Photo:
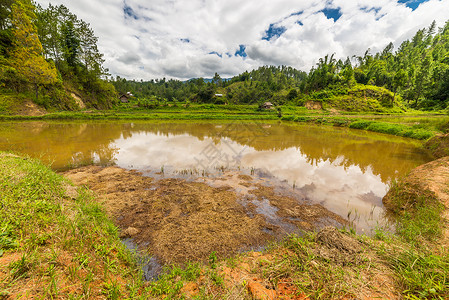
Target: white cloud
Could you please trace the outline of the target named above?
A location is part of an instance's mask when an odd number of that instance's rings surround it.
[[[391,41],[397,46],[405,39],[411,38],[418,29],[429,26],[434,19],[442,27],[449,16],[449,0],[432,0],[422,3],[415,11],[393,0],[379,0],[374,3],[370,0],[316,0],[310,1],[280,0],[276,1],[264,0],[239,1],[197,0],[186,1],[172,0],[76,0],[36,0],[45,7],[50,1],[53,5],[63,4],[80,18],[90,23],[99,39],[99,48],[105,54],[106,66],[112,74],[129,78],[146,79],[163,77],[185,79],[193,77],[211,77],[216,72],[226,77],[267,64],[288,65],[307,71],[324,55],[335,53],[337,58],[362,54],[369,48],[374,52],[382,49]],[[271,24],[286,28],[282,35],[269,41],[261,39]],[[341,16],[336,22],[320,11],[326,8],[340,9]],[[246,45],[247,57],[234,56],[240,45]],[[126,13],[124,7],[129,7]]]

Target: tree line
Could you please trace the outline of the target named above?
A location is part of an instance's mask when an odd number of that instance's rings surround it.
[[[279,104],[289,103],[302,105],[305,99],[324,99],[330,95],[347,93],[353,86],[376,86],[388,89],[394,94],[393,101],[400,98],[409,107],[421,109],[445,109],[449,104],[449,21],[441,28],[437,28],[435,21],[427,28],[421,29],[409,40],[404,41],[395,52],[392,42],[380,53],[372,54],[369,49],[361,56],[354,56],[338,60],[332,55],[326,55],[307,73],[288,66],[263,66],[255,70],[247,71],[231,78],[222,79],[217,72],[211,79],[197,78],[185,81],[164,78],[147,81],[129,80],[117,76],[106,81],[108,70],[103,67],[104,59],[97,46],[98,39],[89,24],[79,18],[63,5],[55,6],[50,4],[46,9],[28,0],[0,0],[0,88],[18,93],[29,92],[38,104],[65,109],[74,109],[71,93],[75,90],[88,106],[101,109],[110,108],[117,98],[117,93],[132,92],[137,98],[161,101],[186,101],[204,103],[252,104],[269,101]]]
[[[395,52],[392,42],[381,51],[373,55],[369,49],[361,56],[348,57],[345,61],[337,60],[331,55],[319,60],[318,64],[310,71],[304,85],[304,92],[312,92],[318,90],[335,88],[340,85],[350,86],[355,84],[372,85],[387,88],[404,100],[409,107],[421,109],[445,109],[449,104],[449,20],[444,27],[437,29],[434,21],[429,27],[420,30],[409,40],[403,41]]]
[[[420,109],[443,109],[449,106],[449,20],[444,27],[437,29],[435,21],[427,28],[419,30],[414,37],[403,42],[395,52],[392,42],[379,53],[371,54],[369,49],[361,56],[354,56],[338,60],[331,54],[319,59],[317,64],[307,73],[287,66],[264,66],[252,71],[247,71],[229,79],[221,79],[217,72],[212,79],[206,80],[202,78],[194,79],[184,82],[177,80],[160,80],[142,81],[128,80],[118,77],[111,81],[119,92],[131,91],[139,97],[147,98],[151,97],[160,99],[198,102],[203,103],[259,103],[265,101],[272,101],[280,104],[289,103],[296,104],[305,102],[297,99],[306,99],[311,95],[323,95],[347,93],[350,88],[358,85],[384,87],[394,93],[393,99],[401,98],[408,107]],[[213,97],[217,93],[222,93],[226,96],[222,98]]]
[[[89,24],[79,19],[63,5],[56,6],[50,5],[45,9],[29,0],[1,0],[0,5],[0,84],[4,87],[19,92],[26,92],[32,89],[34,93],[35,101],[40,104],[65,108],[71,108],[71,98],[68,94],[68,87],[82,93],[83,98],[91,106],[99,108],[109,108],[116,93],[114,87],[102,78],[107,74],[107,70],[103,68],[104,59],[97,46],[98,39],[95,35]]]

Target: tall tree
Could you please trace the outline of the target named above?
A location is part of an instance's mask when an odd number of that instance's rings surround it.
[[[62,31],[64,50],[64,57],[67,63],[70,67],[74,68],[79,61],[79,54],[80,40],[75,31],[74,23],[70,20],[63,23],[61,31]]]
[[[11,55],[11,65],[21,77],[25,81],[34,85],[37,100],[40,85],[52,84],[57,81],[57,72],[55,66],[47,62],[43,55],[43,49],[37,33],[37,29],[31,21],[35,18],[34,7],[29,0],[17,0],[12,6],[11,20],[13,27],[12,33],[13,37],[14,50]]]

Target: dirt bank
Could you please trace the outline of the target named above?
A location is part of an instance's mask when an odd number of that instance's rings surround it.
[[[445,134],[443,135],[439,135],[432,138],[428,140],[425,144],[425,148],[431,151],[432,155],[436,158],[441,158],[447,156],[449,156],[449,134]]]
[[[445,243],[449,245],[449,232],[448,228],[449,216],[449,157],[444,157],[439,159],[422,165],[412,170],[408,176],[398,182],[397,186],[390,190],[383,199],[383,203],[388,210],[397,213],[416,210],[418,206],[432,205],[435,203],[441,203],[444,207],[442,214],[443,220],[445,224],[443,224],[443,235],[445,238]]]
[[[254,183],[251,176],[236,176],[223,174],[222,178],[213,179],[218,185],[212,186],[203,182],[191,182],[181,179],[165,178],[158,180],[143,176],[135,171],[128,171],[115,167],[105,167],[89,166],[65,172],[65,176],[78,185],[86,185],[97,194],[121,230],[121,237],[130,237],[142,247],[147,248],[151,254],[159,258],[162,263],[183,263],[187,261],[206,260],[214,250],[219,256],[228,256],[245,249],[257,248],[288,233],[298,231],[298,228],[311,230],[316,226],[345,224],[345,220],[318,205],[307,205],[294,198],[277,194],[273,188]],[[236,186],[226,185],[235,181],[231,178],[238,178]],[[199,178],[197,181],[211,181],[211,179]],[[246,193],[240,193],[244,188]]]

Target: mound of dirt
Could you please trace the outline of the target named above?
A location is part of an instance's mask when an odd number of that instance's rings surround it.
[[[80,109],[85,109],[86,107],[86,106],[80,97],[76,95],[76,94],[72,92],[71,94],[72,98],[73,98]]]
[[[234,189],[227,185],[212,186],[203,182],[190,182],[181,179],[167,178],[156,180],[142,175],[135,171],[129,171],[116,167],[107,167],[89,166],[65,172],[65,176],[78,185],[86,185],[97,194],[109,213],[121,230],[121,238],[131,238],[138,244],[147,249],[163,263],[184,263],[188,261],[206,260],[214,250],[219,256],[228,256],[243,250],[261,246],[272,240],[280,238],[287,233],[304,229],[313,229],[315,223],[328,225],[337,223],[344,224],[345,220],[320,206],[302,204],[296,199],[276,194],[272,188],[255,185],[251,191],[252,197],[246,198],[238,195]],[[239,176],[239,180],[251,184],[252,177]],[[220,181],[220,177],[214,180]]]
[[[391,211],[396,212],[403,210],[412,209],[418,199],[436,199],[444,205],[445,209],[442,216],[445,220],[446,226],[445,225],[444,236],[446,237],[446,241],[449,240],[449,230],[447,224],[449,221],[449,157],[444,157],[422,165],[412,170],[408,176],[398,182],[398,188],[391,189],[383,198],[383,202],[386,208]],[[401,202],[398,201],[399,198]]]
[[[432,155],[436,158],[440,158],[444,157],[449,156],[449,132],[448,134],[436,136],[430,139],[426,142],[424,147],[427,149],[431,151]]]
[[[344,265],[351,263],[356,263],[359,258],[356,254],[362,251],[361,244],[354,238],[348,235],[342,233],[335,228],[331,226],[327,226],[320,231],[317,235],[317,241],[321,243],[322,247],[316,249],[318,255],[326,259],[334,261],[336,263]]]
[[[322,103],[319,101],[308,101],[303,105],[309,110],[322,110],[323,108]]]

